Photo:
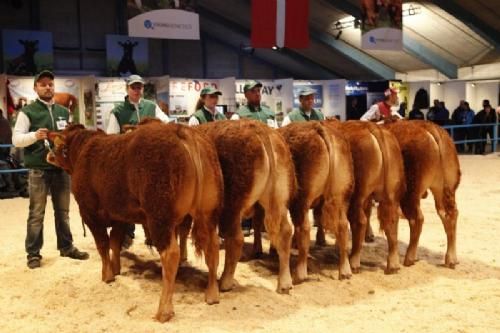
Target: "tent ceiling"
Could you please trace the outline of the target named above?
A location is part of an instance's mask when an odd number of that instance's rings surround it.
[[[457,66],[465,66],[500,61],[500,50],[496,49],[490,42],[454,16],[430,1],[404,2],[404,9],[411,5],[419,8],[419,14],[412,16],[405,16],[403,21],[404,27],[404,34],[436,55],[446,61]],[[315,62],[337,74],[346,78],[361,79],[377,78],[372,72],[349,57],[318,40],[312,39],[311,47],[304,50],[293,50],[293,52],[303,56]],[[343,4],[336,0],[310,0],[310,25],[313,30],[324,32],[336,38],[338,31],[333,27],[336,21],[352,18],[350,14],[359,12],[359,0],[342,0]],[[360,30],[351,27],[343,29],[340,40],[399,72],[432,68],[432,66],[413,55],[408,51],[369,51],[361,50],[361,41]],[[242,0],[223,1],[215,0],[198,0],[199,5],[209,9],[249,31],[251,22],[250,11],[250,0]],[[465,11],[471,11],[481,20],[500,33],[500,1],[480,0],[475,1],[459,0],[451,0]],[[346,13],[349,9],[352,13]]]

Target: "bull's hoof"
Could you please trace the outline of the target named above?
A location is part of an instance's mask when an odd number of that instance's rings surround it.
[[[288,286],[278,286],[277,291],[277,293],[282,294],[288,294],[289,296],[290,292],[291,288],[292,290],[292,286],[291,284]]]
[[[110,283],[115,281],[115,276],[112,271],[110,271],[106,273],[103,273],[102,277],[102,281],[106,283]]]
[[[213,295],[209,295],[209,293],[206,294],[205,299],[205,300],[208,305],[219,304],[220,300],[219,299],[219,294],[218,292],[216,293],[210,293]]]
[[[235,286],[235,284],[234,279],[222,279],[221,278],[219,287],[221,292],[227,292],[232,290]]]
[[[339,280],[343,280],[350,279],[352,276],[352,274],[348,274],[344,273],[345,274],[339,274]]]
[[[384,274],[389,275],[396,274],[399,270],[401,268],[397,267],[393,267],[395,268],[386,268],[384,272]]]
[[[445,267],[449,268],[450,269],[455,269],[455,268],[458,263],[456,262],[451,262],[449,263],[445,263]]]
[[[405,259],[403,263],[403,265],[407,267],[412,266],[414,265],[416,261],[415,260]]]
[[[353,274],[359,274],[361,271],[360,267],[351,267],[351,270]]]
[[[162,323],[164,323],[171,320],[174,317],[175,313],[174,311],[167,311],[169,312],[161,313],[163,312],[158,312],[155,317],[155,319]]]

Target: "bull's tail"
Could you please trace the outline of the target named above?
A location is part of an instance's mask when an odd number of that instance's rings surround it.
[[[272,239],[278,235],[280,223],[280,216],[275,216],[280,210],[277,199],[278,195],[277,191],[278,177],[277,162],[273,145],[273,144],[269,134],[257,128],[255,128],[259,138],[263,145],[265,153],[268,157],[269,169],[269,174],[266,188],[269,188],[269,208],[265,211],[266,217],[263,221],[274,221],[274,223],[264,223],[273,244],[277,244],[277,239]]]
[[[204,191],[203,186],[203,165],[201,157],[201,148],[195,136],[190,135],[190,133],[184,133],[188,129],[178,124],[178,134],[193,163],[195,170],[195,196],[194,200],[195,210],[200,209],[202,204],[202,195]],[[208,236],[209,234],[206,225],[201,223],[197,223],[196,216],[193,216],[194,222],[193,224],[192,235],[196,255],[201,256],[202,251],[208,241]],[[196,211],[195,215],[197,215]]]
[[[316,123],[314,127],[316,131],[321,138],[325,144],[327,148],[329,160],[329,173],[327,179],[327,184],[325,190],[325,200],[331,199],[328,197],[331,196],[333,192],[335,179],[335,151],[332,142],[332,136],[328,133],[326,128],[320,123]]]

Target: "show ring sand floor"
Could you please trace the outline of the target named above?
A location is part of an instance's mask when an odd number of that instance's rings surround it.
[[[24,247],[28,209],[28,199],[0,200],[0,234],[3,240],[0,249],[0,333],[45,332],[298,332],[500,332],[500,157],[496,154],[487,156],[461,156],[462,181],[456,196],[459,210],[457,247],[460,264],[453,270],[442,267],[446,245],[444,229],[435,211],[432,196],[422,201],[425,220],[419,248],[420,261],[413,267],[404,267],[395,275],[383,275],[386,258],[386,243],[383,234],[377,234],[376,243],[366,245],[362,253],[362,273],[346,281],[339,281],[332,239],[328,239],[330,246],[322,249],[313,248],[309,262],[310,281],[293,287],[290,295],[276,294],[277,260],[266,255],[264,259],[238,263],[236,275],[239,286],[231,292],[221,294],[220,304],[209,306],[204,303],[204,290],[207,279],[206,266],[201,258],[195,258],[191,247],[189,265],[179,268],[174,297],[175,317],[171,322],[161,324],[152,320],[157,308],[161,287],[161,271],[158,254],[144,246],[144,237],[140,226],[134,246],[122,255],[122,274],[111,284],[101,283],[101,263],[90,232],[84,239],[77,203],[71,202],[71,224],[76,246],[90,253],[89,261],[75,261],[60,257],[56,247],[52,206],[48,204],[45,225],[42,268],[34,270],[27,269]],[[401,263],[409,240],[408,222],[401,218],[399,232]],[[253,238],[245,238],[245,252],[249,252]],[[223,267],[224,252],[220,251],[219,277]]]

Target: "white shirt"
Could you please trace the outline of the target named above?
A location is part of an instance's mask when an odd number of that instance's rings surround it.
[[[108,125],[106,131],[107,134],[116,134],[120,133],[120,126],[118,121],[116,117],[111,113],[109,118]],[[175,119],[171,119],[161,110],[159,106],[155,103],[155,118],[156,118],[165,123],[173,121],[175,121]],[[134,103],[129,101],[134,107],[136,110],[137,113],[138,111],[138,106],[140,102],[139,100],[139,103]],[[140,122],[140,118],[138,114],[138,118]]]
[[[267,119],[267,125],[272,128],[278,128],[277,123],[275,120],[271,119]],[[235,113],[231,116],[230,120],[239,120],[241,119],[239,115],[236,113]]]
[[[377,102],[377,104],[372,105],[368,111],[359,119],[362,121],[370,121],[375,120],[380,122],[377,123],[382,123],[384,122],[380,119],[382,118]],[[396,111],[398,110],[392,110],[394,109],[390,108],[391,112],[391,116],[395,116],[401,119],[402,119],[401,115]]]
[[[30,120],[27,115],[23,112],[18,112],[16,123],[14,129],[12,138],[12,142],[16,147],[20,148],[29,146],[33,144],[38,141],[36,138],[36,132],[28,132],[31,125]],[[37,99],[41,102],[47,106],[49,111],[50,116],[53,122],[52,109],[54,104],[53,100],[49,102],[43,101],[45,100]]]

